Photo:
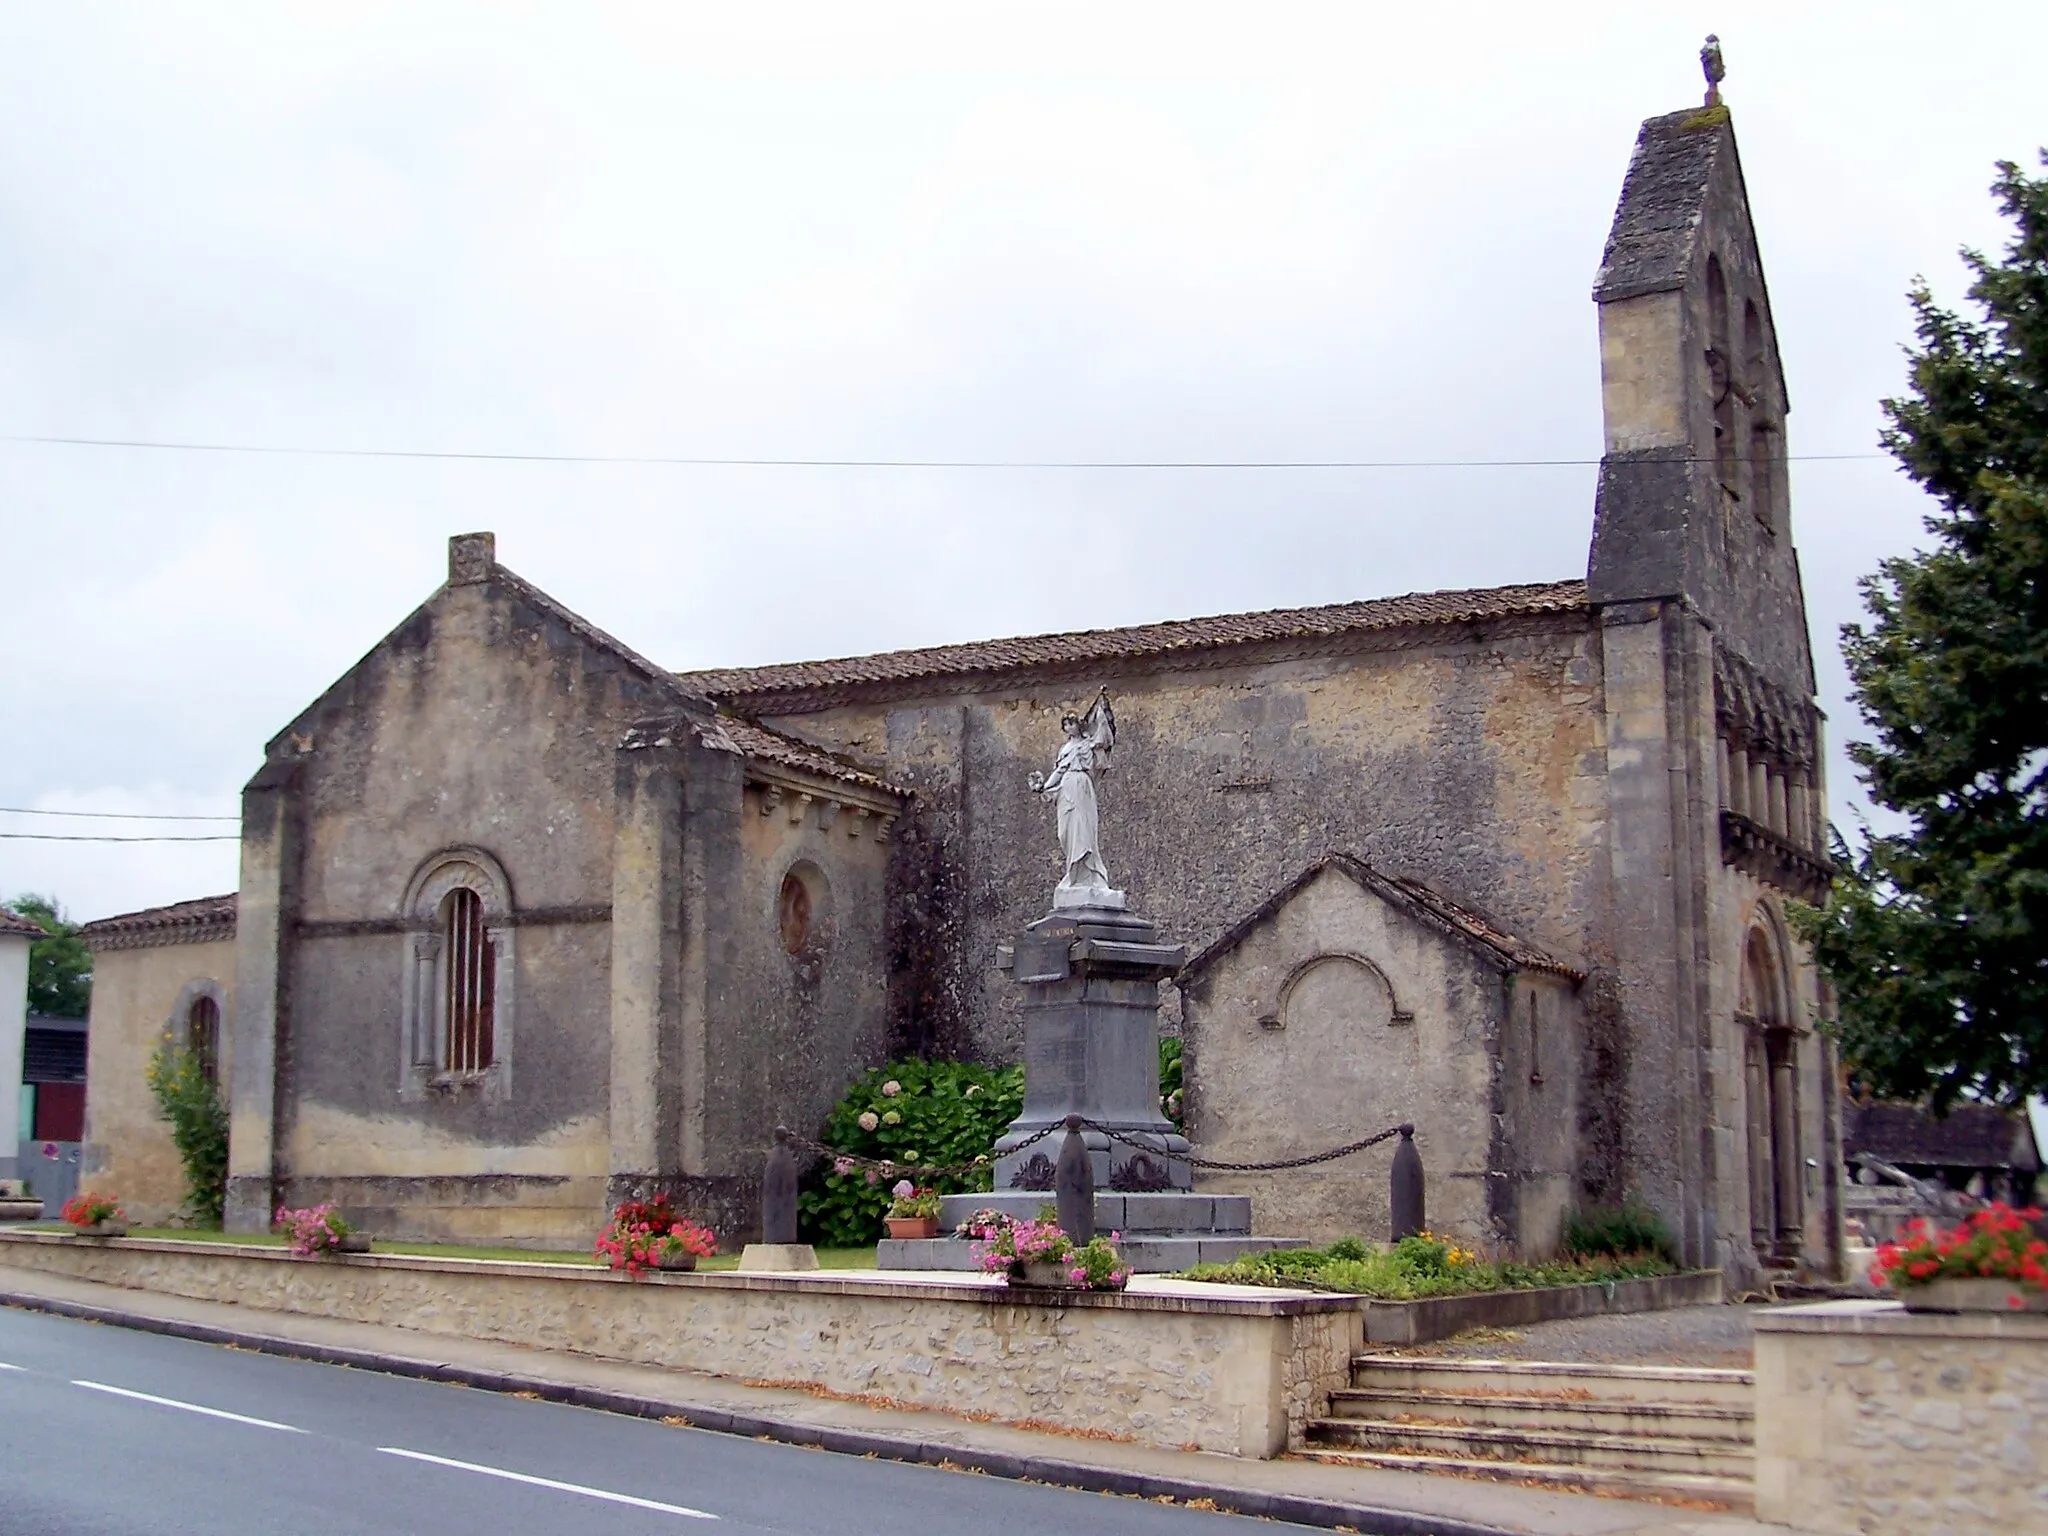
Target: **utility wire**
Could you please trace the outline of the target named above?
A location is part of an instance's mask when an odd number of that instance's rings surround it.
[[[1315,470],[1582,467],[1601,465],[1602,458],[1387,460],[998,460],[721,457],[477,452],[287,446],[9,434],[0,434],[0,442],[207,453],[407,460],[773,468],[1019,470]],[[1778,455],[1776,462],[1830,462],[1883,459],[1884,453]],[[1656,460],[1660,463],[1709,463],[1702,458]]]
[[[83,835],[0,832],[0,839],[103,843],[143,843],[241,841],[240,834],[110,835]]]
[[[68,810],[52,810],[12,807],[0,807],[0,814],[89,819],[107,819],[156,821],[239,822],[239,816],[220,816],[173,814],[96,812]]]

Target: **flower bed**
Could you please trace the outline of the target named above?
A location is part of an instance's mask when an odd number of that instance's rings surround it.
[[[1975,1310],[1951,1300],[1963,1294],[1958,1283],[1991,1282],[1971,1289],[1996,1292],[1995,1306],[2011,1310],[2036,1310],[2048,1303],[2048,1242],[2036,1235],[2031,1223],[2042,1215],[2038,1208],[2018,1209],[1995,1202],[1948,1228],[1936,1228],[1917,1218],[1905,1224],[1897,1241],[1880,1245],[1870,1273],[1875,1282],[1892,1287],[1909,1308],[1937,1293],[1936,1310]]]
[[[1004,1275],[1010,1283],[1094,1290],[1123,1290],[1131,1274],[1110,1242],[1098,1237],[1079,1245],[1055,1222],[1020,1220],[995,1209],[974,1212],[961,1230],[976,1243],[975,1254],[985,1272]]]
[[[343,1252],[367,1252],[370,1244],[339,1211],[332,1203],[294,1210],[279,1205],[273,1216],[273,1227],[286,1237],[290,1251],[297,1257],[318,1257]]]
[[[709,1257],[717,1251],[717,1239],[711,1230],[679,1216],[665,1196],[651,1201],[626,1201],[615,1208],[610,1226],[594,1240],[593,1254],[614,1269],[636,1276],[649,1269],[692,1270],[699,1259]]]
[[[60,1217],[78,1233],[86,1235],[117,1235],[126,1233],[125,1214],[113,1197],[87,1191],[73,1195],[60,1209]]]
[[[1215,1283],[1315,1289],[1397,1301],[1599,1283],[1674,1274],[1677,1266],[1658,1253],[1583,1256],[1536,1263],[1489,1259],[1426,1232],[1405,1238],[1388,1248],[1377,1248],[1355,1238],[1342,1239],[1323,1248],[1275,1250],[1222,1265],[1198,1265],[1184,1272],[1184,1278]]]

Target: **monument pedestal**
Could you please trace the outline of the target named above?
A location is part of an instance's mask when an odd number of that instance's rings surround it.
[[[1185,946],[1161,943],[1154,923],[1119,906],[1060,906],[998,950],[998,963],[1024,991],[1025,1097],[1022,1111],[996,1144],[993,1192],[944,1196],[940,1206],[941,1239],[884,1241],[878,1247],[877,1266],[884,1269],[973,1269],[972,1244],[959,1238],[959,1229],[973,1212],[991,1208],[1028,1220],[1053,1203],[1055,1168],[1068,1115],[1080,1115],[1093,1178],[1096,1233],[1119,1233],[1118,1250],[1138,1272],[1171,1271],[1296,1244],[1290,1239],[1252,1237],[1249,1196],[1199,1194],[1194,1189],[1188,1141],[1159,1110],[1158,986],[1185,961]]]

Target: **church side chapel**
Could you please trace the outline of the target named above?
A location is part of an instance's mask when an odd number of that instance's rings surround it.
[[[1063,877],[1126,899],[1190,958],[1161,1009],[1185,1044],[1189,1142],[1201,1158],[1270,1162],[1413,1122],[1435,1229],[1468,1245],[1548,1252],[1570,1207],[1635,1198],[1663,1214],[1687,1259],[1747,1280],[1766,1270],[1839,1271],[1842,1247],[1838,1083],[1815,973],[1786,928],[1783,905],[1825,881],[1822,738],[1785,474],[1786,387],[1731,121],[1717,104],[1643,124],[1595,284],[1605,438],[1585,577],[804,662],[675,674],[638,655],[501,565],[488,532],[451,539],[446,582],[271,741],[244,793],[240,888],[194,923],[142,912],[91,926],[106,984],[96,988],[89,1149],[137,1216],[166,1213],[180,1198],[133,1091],[148,1043],[206,999],[231,1010],[218,1054],[231,1102],[230,1229],[262,1230],[275,1206],[333,1201],[378,1235],[583,1247],[614,1200],[664,1189],[732,1244],[758,1230],[760,1171],[777,1122],[811,1133],[849,1081],[895,1052],[1018,1058],[1019,997],[995,958],[1046,911],[1073,816],[1100,817],[1100,847]],[[1214,1182],[1252,1195],[1260,1232],[1386,1236],[1386,1148],[1320,1167]]]

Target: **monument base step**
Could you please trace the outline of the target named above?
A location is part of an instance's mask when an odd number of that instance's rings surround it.
[[[1279,1248],[1307,1246],[1302,1239],[1238,1235],[1126,1236],[1116,1243],[1118,1252],[1136,1273],[1171,1273],[1199,1264],[1232,1262],[1246,1256]],[[878,1270],[979,1270],[975,1242],[956,1237],[929,1239],[884,1239],[877,1246]]]
[[[1120,1232],[1131,1238],[1144,1236],[1249,1237],[1251,1230],[1250,1196],[1193,1192],[1127,1193],[1098,1189],[1094,1197],[1095,1226],[1099,1233]],[[1033,1219],[1056,1202],[1052,1191],[1005,1190],[991,1193],[950,1195],[941,1198],[940,1230],[952,1233],[977,1210],[994,1209],[1019,1220]]]

